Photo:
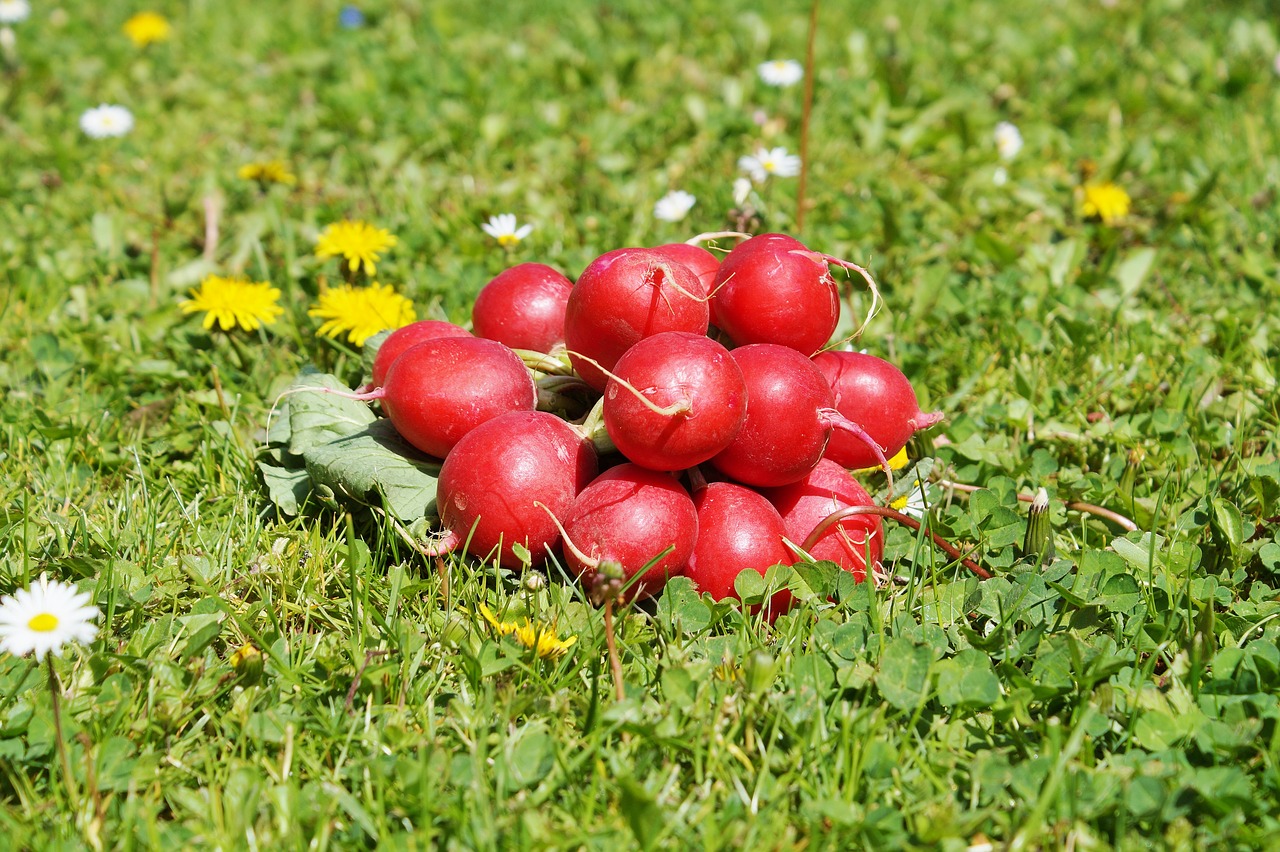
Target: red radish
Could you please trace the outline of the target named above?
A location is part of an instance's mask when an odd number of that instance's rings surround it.
[[[422,320],[402,327],[392,332],[383,342],[379,348],[372,366],[372,380],[370,388],[381,387],[391,365],[399,355],[412,346],[425,341],[443,337],[471,337],[472,333],[450,322],[434,320]]]
[[[777,564],[791,564],[796,558],[781,540],[787,532],[782,518],[776,508],[761,494],[743,486],[727,482],[712,482],[694,492],[692,498],[697,511],[698,537],[693,551],[684,570],[684,575],[691,578],[700,590],[710,593],[715,600],[738,596],[733,585],[740,571],[751,569],[763,575],[768,568]],[[782,590],[772,596],[768,605],[770,618],[791,608],[793,601],[790,592]]]
[[[573,284],[561,273],[546,264],[528,262],[516,265],[499,274],[481,289],[473,305],[472,322],[475,335],[501,342],[512,348],[546,353],[563,344],[565,310]]]
[[[570,294],[565,317],[565,341],[575,370],[594,390],[603,391],[608,380],[607,375],[584,356],[610,371],[623,353],[642,338],[666,331],[682,331],[706,335],[709,316],[706,293],[697,275],[684,264],[670,261],[662,254],[651,249],[625,248],[612,251],[595,259],[582,273]]]
[[[729,445],[741,429],[747,417],[747,391],[742,372],[726,348],[706,336],[683,332],[664,332],[638,341],[617,361],[604,392],[603,413],[605,427],[615,446],[631,461],[643,467],[663,471],[678,471],[706,461]]]
[[[797,545],[802,544],[822,521],[833,512],[844,507],[874,505],[873,499],[847,471],[834,461],[823,459],[804,479],[790,485],[762,491],[763,495],[777,508],[785,525],[788,538]],[[861,582],[866,577],[868,551],[873,567],[880,563],[883,553],[883,531],[881,519],[873,515],[855,515],[834,524],[806,549],[815,560],[829,560],[849,571]]]
[[[808,249],[798,240],[782,234],[763,234],[740,243],[722,261],[711,291],[716,324],[737,345],[769,343],[787,346],[809,357],[828,343],[838,323],[840,312],[839,293],[824,256]]]
[[[444,459],[438,482],[437,508],[447,536],[427,551],[431,556],[446,553],[465,543],[470,554],[484,558],[496,552],[503,567],[518,567],[521,563],[511,549],[515,542],[528,548],[534,565],[542,561],[561,536],[555,522],[539,504],[557,515],[568,514],[576,496],[597,475],[597,459],[593,446],[578,430],[554,415],[540,412],[514,412],[495,417],[467,433]]]
[[[813,361],[826,378],[832,390],[835,408],[843,415],[863,427],[885,456],[892,457],[905,447],[912,435],[936,424],[944,418],[943,412],[924,413],[920,411],[916,395],[907,377],[892,363],[872,355],[842,351],[827,351],[814,356]],[[825,456],[847,468],[865,468],[877,465],[879,461],[869,445],[853,436],[836,433],[829,442]]]
[[[664,255],[670,260],[684,264],[697,274],[706,292],[710,293],[713,289],[716,276],[719,270],[720,260],[716,255],[703,247],[686,243],[671,243],[655,247],[653,250]]]
[[[381,388],[361,397],[365,399],[382,399],[383,408],[399,433],[411,444],[427,454],[443,458],[456,443],[472,429],[493,418],[512,411],[533,411],[537,404],[537,390],[531,375],[517,354],[501,343],[477,337],[450,337],[431,340],[412,346],[393,362]]]
[[[620,564],[629,586],[627,596],[631,598],[648,597],[660,591],[669,577],[679,575],[693,550],[698,532],[697,514],[690,496],[672,476],[625,463],[604,472],[580,492],[568,514],[562,531],[567,564],[590,590],[598,568],[605,560]],[[670,547],[672,551],[651,566],[631,585],[632,580],[656,557]]]

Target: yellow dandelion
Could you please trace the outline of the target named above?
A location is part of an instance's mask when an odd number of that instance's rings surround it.
[[[361,347],[367,339],[381,331],[400,328],[415,321],[416,314],[410,300],[395,292],[391,286],[374,282],[367,287],[355,287],[347,285],[325,289],[320,294],[318,303],[309,310],[308,315],[326,320],[317,331],[318,335],[334,338],[347,331],[349,342]]]
[[[229,331],[238,326],[251,332],[263,325],[273,324],[285,311],[278,303],[282,291],[265,282],[253,282],[240,278],[228,278],[212,275],[205,278],[197,288],[190,291],[190,298],[179,303],[180,309],[187,314],[204,312],[203,328],[210,329],[216,321],[222,330]]]
[[[1131,202],[1130,197],[1125,190],[1112,182],[1106,182],[1087,184],[1081,189],[1080,212],[1086,218],[1097,219],[1106,225],[1111,225],[1123,218],[1129,213]]]
[[[907,465],[909,461],[905,447],[888,459],[890,469],[895,471],[901,469]],[[875,466],[856,470],[855,473],[862,474],[870,474],[882,471],[883,467]]]
[[[133,16],[127,20],[123,26],[124,34],[139,48],[144,48],[151,44],[167,40],[171,34],[171,27],[166,18],[154,12],[143,12]]]
[[[319,258],[342,257],[347,261],[350,271],[354,273],[362,267],[369,276],[374,275],[379,253],[396,245],[397,238],[384,229],[379,229],[362,221],[347,220],[328,225],[318,238],[315,253]]]
[[[486,605],[480,604],[478,609],[481,615],[490,626],[496,635],[502,636],[512,634],[518,629],[518,625],[512,622],[508,622],[500,621]]]
[[[292,186],[297,182],[296,176],[289,171],[287,166],[284,162],[276,160],[246,164],[240,167],[237,174],[240,179],[254,181],[262,185],[273,183]]]
[[[500,621],[486,605],[482,604],[477,609],[496,636],[511,636],[521,645],[533,651],[539,659],[560,659],[576,642],[577,636],[570,636],[564,639],[559,638],[553,626],[543,625],[526,619],[522,625],[507,621]]]

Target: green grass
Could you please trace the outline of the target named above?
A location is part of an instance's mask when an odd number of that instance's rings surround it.
[[[1277,213],[1280,96],[1275,19],[1267,3],[1099,2],[822,5],[805,242],[870,266],[889,302],[858,345],[895,360],[947,422],[915,451],[941,477],[985,487],[971,498],[939,491],[933,528],[973,547],[997,578],[981,583],[904,528],[891,530],[887,554],[906,585],[853,586],[817,569],[805,575],[810,598],[773,626],[697,596],[684,580],[618,623],[627,700],[614,701],[601,613],[553,569],[544,588],[473,562],[428,565],[377,514],[311,503],[296,519],[276,515],[256,471],[272,400],[307,363],[358,382],[360,353],[316,337],[306,308],[334,267],[311,256],[317,230],[343,216],[366,218],[399,236],[377,276],[413,298],[420,315],[466,320],[476,290],[512,261],[546,261],[573,275],[608,248],[669,241],[725,226],[738,159],[763,139],[752,112],[778,119],[768,144],[799,147],[799,91],[763,88],[755,63],[804,53],[808,4],[685,3],[677,13],[639,2],[506,4],[369,2],[364,29],[339,30],[336,3],[163,3],[175,38],[139,53],[118,30],[135,6],[113,0],[37,10],[16,29],[19,62],[0,77],[0,387],[0,593],[47,573],[89,589],[103,614],[98,641],[58,661],[77,810],[56,756],[50,693],[33,662],[0,654],[0,832],[17,847],[703,847],[963,849],[987,837],[999,848],[1268,848],[1280,833],[1280,544]],[[287,315],[266,334],[207,334],[175,304],[207,271],[243,272],[284,290]],[[579,638],[562,661],[539,661],[489,634],[473,611],[482,602],[511,621],[531,615]],[[1133,213],[1115,228],[1081,220],[1074,195],[1087,161],[1133,196]],[[1047,487],[1057,555],[1036,564],[1020,554],[1025,513],[1015,495]],[[127,104],[138,126],[123,140],[88,140],[75,125],[82,110],[103,101]],[[779,180],[762,190],[763,230],[794,231],[795,180]],[[245,161],[276,158],[289,162],[300,184],[261,192],[234,176]],[[477,226],[508,210],[537,228],[506,255]],[[991,128],[1013,120],[1027,141],[997,187]],[[699,197],[686,222],[654,222],[652,203],[672,187]],[[267,658],[260,681],[236,672],[230,656],[252,642]],[[204,197],[223,200],[220,239],[205,262]],[[1134,518],[1137,533],[1064,507],[1076,499]]]

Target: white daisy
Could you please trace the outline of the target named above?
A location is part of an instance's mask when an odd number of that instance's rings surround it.
[[[502,247],[511,247],[522,241],[533,229],[532,223],[517,227],[517,217],[513,214],[505,213],[491,217],[487,223],[481,225],[483,231],[497,240]]]
[[[102,104],[97,107],[86,110],[80,118],[80,126],[84,133],[95,139],[123,136],[131,130],[134,124],[133,116],[125,106]]]
[[[789,87],[799,82],[803,77],[804,72],[803,67],[798,61],[787,59],[780,59],[761,63],[757,67],[758,74],[763,82],[770,86],[783,87]]]
[[[695,196],[683,190],[675,190],[666,194],[655,203],[653,216],[657,219],[670,222],[678,222],[686,216],[696,201]]]
[[[915,519],[922,519],[927,509],[927,497],[923,483],[917,479],[913,485],[913,490],[909,493],[893,500],[889,506]]]
[[[752,187],[751,181],[746,178],[738,178],[734,180],[732,191],[734,203],[739,207],[745,204],[750,194]]]
[[[992,175],[992,181],[995,186],[1004,186],[1008,180],[1008,173],[1005,167],[1001,166],[995,169]]]
[[[28,0],[0,0],[0,24],[16,24],[24,21],[30,16],[30,5]]]
[[[38,660],[49,654],[60,656],[64,646],[70,642],[88,643],[94,639],[98,629],[92,622],[99,614],[99,609],[89,604],[90,594],[77,592],[75,586],[51,580],[42,574],[36,585],[0,599],[0,649],[20,657],[33,651]]]
[[[761,147],[754,154],[741,157],[738,162],[739,168],[749,174],[754,181],[761,184],[771,176],[786,177],[796,176],[800,171],[801,161],[798,156],[787,153],[785,148],[779,147],[768,149]]]
[[[1023,146],[1023,140],[1019,129],[1010,122],[1002,121],[996,125],[993,135],[996,147],[1001,158],[1005,160],[1011,160],[1017,155]]]

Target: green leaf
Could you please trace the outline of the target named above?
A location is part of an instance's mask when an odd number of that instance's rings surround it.
[[[377,333],[365,341],[361,351],[361,358],[364,376],[372,377],[374,361],[381,346],[394,330],[388,329]]]
[[[750,605],[760,604],[763,600],[766,587],[764,578],[760,573],[753,569],[748,568],[741,571],[734,580],[734,588],[743,604]]]
[[[257,466],[262,476],[269,500],[283,513],[290,516],[296,516],[299,512],[299,507],[309,494],[311,489],[311,480],[305,469],[292,469],[269,464],[258,461]]]
[[[674,633],[698,633],[710,624],[712,615],[692,580],[686,577],[674,577],[668,581],[658,602],[657,614],[660,619],[671,626]]]
[[[533,722],[520,729],[508,742],[507,753],[507,768],[510,773],[510,780],[515,788],[520,789],[535,785],[545,777],[555,763],[555,748],[554,741],[540,722]]]
[[[1130,252],[1115,270],[1115,275],[1121,286],[1122,292],[1126,297],[1131,296],[1139,289],[1149,273],[1156,258],[1156,250],[1149,247],[1143,247]]]
[[[1240,511],[1234,505],[1214,497],[1211,501],[1212,513],[1212,526],[1214,530],[1234,553],[1239,550],[1245,537],[1244,524]]]
[[[619,805],[641,850],[652,848],[661,836],[666,823],[665,814],[652,795],[636,780],[628,776],[618,779],[619,795]]]
[[[987,707],[995,703],[1000,697],[999,681],[987,656],[980,651],[969,649],[958,653],[955,657],[937,662],[938,676],[937,687],[939,700],[945,705]]]
[[[338,378],[329,374],[304,372],[290,385],[288,401],[289,429],[289,451],[296,455],[304,455],[308,450],[360,432],[377,419],[367,403],[320,391],[298,390],[304,388],[322,388],[347,393],[352,392]]]
[[[329,487],[334,493],[369,505],[379,496],[384,507],[399,520],[410,522],[425,516],[435,501],[439,463],[418,452],[400,438],[388,420],[378,420],[360,431],[308,449],[303,455],[307,471],[315,485]]]
[[[890,639],[881,656],[876,683],[886,701],[896,708],[905,711],[913,710],[923,702],[928,695],[930,668],[933,653],[927,648],[903,639]]]

